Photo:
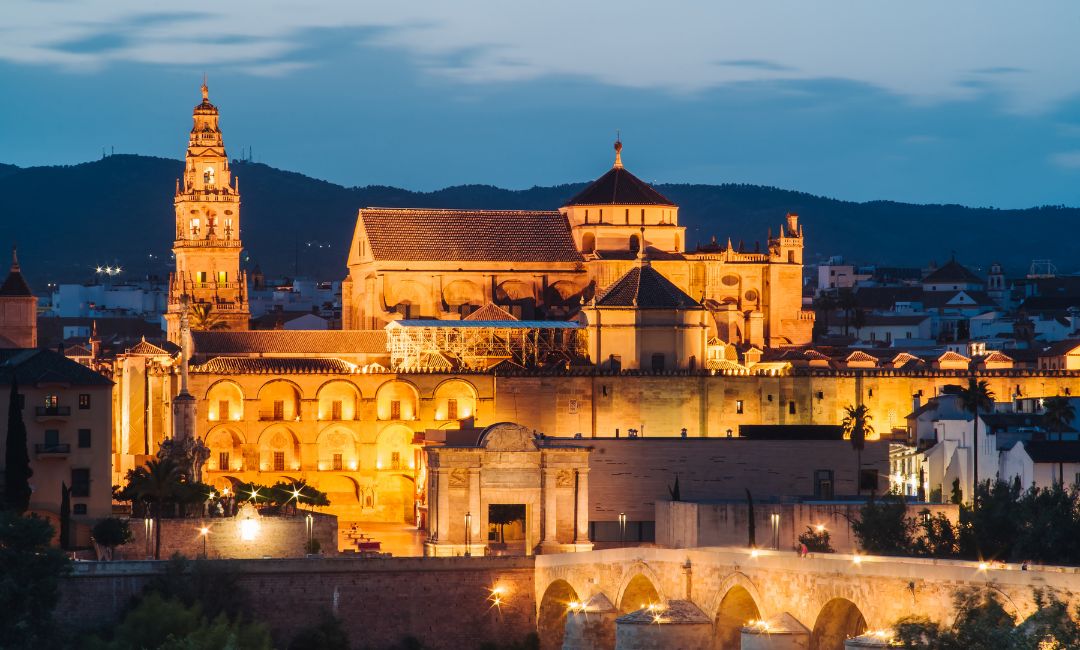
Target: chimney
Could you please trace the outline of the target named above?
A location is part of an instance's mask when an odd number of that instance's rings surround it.
[[[912,411],[914,412],[918,410],[921,406],[921,391],[917,391],[919,392],[914,393],[912,397]]]

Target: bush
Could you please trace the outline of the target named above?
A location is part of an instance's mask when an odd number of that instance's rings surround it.
[[[159,650],[216,650],[222,648],[241,650],[270,650],[272,646],[269,632],[263,624],[231,621],[226,614],[222,613],[212,620],[208,620],[200,604],[186,605],[178,600],[163,598],[159,593],[150,593],[139,602],[112,631],[111,640],[94,639],[85,645],[93,650],[126,650],[132,648],[151,648]]]
[[[225,568],[223,563],[204,560],[190,561],[177,553],[169,560],[163,573],[155,577],[147,586],[144,593],[158,595],[165,599],[175,600],[186,606],[200,605],[203,611],[218,614],[223,613],[233,620],[238,620],[250,610],[250,593],[239,584],[239,575]]]
[[[58,602],[60,578],[70,570],[70,562],[63,553],[51,545],[54,529],[47,521],[34,515],[21,517],[11,512],[0,511],[0,648],[42,647],[54,631],[51,621],[53,610]]]
[[[128,520],[112,517],[99,520],[92,529],[92,538],[100,545],[108,550],[109,559],[112,559],[112,555],[115,548],[131,542],[134,538]]]
[[[348,635],[342,626],[342,621],[329,612],[324,611],[320,622],[316,625],[301,629],[294,637],[288,646],[288,650],[349,650],[350,644]]]
[[[321,549],[321,545],[320,541],[316,538],[313,537],[305,543],[305,552],[309,554],[318,554]]]
[[[915,523],[907,516],[907,506],[904,498],[897,495],[887,495],[879,500],[872,499],[861,508],[859,518],[852,522],[852,528],[862,549],[869,553],[883,555],[909,555],[912,551],[912,535]]]
[[[831,553],[835,552],[831,545],[831,540],[830,533],[825,529],[815,530],[808,526],[806,531],[798,536],[798,541],[805,546],[810,552],[827,553]]]

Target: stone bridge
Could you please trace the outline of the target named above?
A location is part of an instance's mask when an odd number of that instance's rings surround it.
[[[812,650],[842,650],[847,640],[870,631],[886,629],[904,615],[920,615],[948,622],[953,613],[953,596],[962,586],[992,586],[1021,621],[1034,612],[1033,590],[1048,587],[1073,604],[1080,598],[1080,568],[1032,567],[1029,571],[1013,565],[836,554],[812,554],[802,558],[797,553],[728,547],[677,549],[631,547],[598,551],[537,556],[535,567],[537,622],[543,648],[613,648],[617,648],[754,649],[808,648]],[[873,639],[864,636],[847,647],[874,647]]]

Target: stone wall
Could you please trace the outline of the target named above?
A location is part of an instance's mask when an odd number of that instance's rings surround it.
[[[241,517],[194,519],[161,519],[161,558],[169,558],[176,552],[189,558],[201,557],[204,551],[202,527],[208,528],[205,551],[208,558],[276,558],[303,557],[308,536],[306,520],[303,513],[297,516],[279,517],[255,517],[249,521]],[[154,534],[148,520],[133,518],[128,521],[135,538],[132,542],[116,549],[115,558],[129,560],[152,559],[154,547]],[[338,547],[338,524],[335,516],[312,512],[312,536],[319,541],[321,554],[336,554]]]
[[[668,490],[678,474],[682,500],[745,500],[745,489],[749,488],[756,499],[814,496],[814,470],[833,470],[835,496],[855,495],[855,456],[848,441],[756,440],[741,438],[647,438],[591,439],[582,442],[590,447],[590,521],[616,521],[620,512],[625,512],[629,521],[652,521],[656,502],[670,498]],[[888,443],[868,442],[862,454],[863,468],[878,470],[880,491],[888,488]]]
[[[397,644],[408,634],[421,640],[426,648],[454,650],[478,647],[482,642],[514,642],[536,629],[533,558],[337,558],[313,559],[249,560],[222,561],[227,569],[239,573],[239,583],[252,597],[251,617],[272,627],[276,647],[284,647],[299,628],[316,623],[324,610],[334,612],[342,620],[354,647],[381,649]],[[147,581],[163,568],[164,562],[77,563],[74,574],[62,581],[59,610],[67,623],[78,629],[92,628],[117,619],[134,596],[140,593]],[[492,589],[501,588],[498,607],[493,602]]]
[[[745,502],[703,503],[658,501],[656,505],[656,541],[658,545],[674,548],[688,548],[710,546],[744,546],[748,544],[748,507]],[[851,521],[858,517],[862,503],[811,503],[792,504],[756,503],[754,515],[757,546],[768,549],[773,542],[772,515],[779,514],[779,548],[786,551],[797,547],[799,535],[820,525],[829,532],[833,549],[839,553],[851,553],[858,550],[857,540],[851,528]],[[934,513],[943,513],[953,521],[958,519],[958,506],[937,504],[913,504],[908,507],[909,515],[914,517],[925,508]]]

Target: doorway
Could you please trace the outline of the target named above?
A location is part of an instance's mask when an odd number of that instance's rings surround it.
[[[494,554],[505,555],[524,555],[526,548],[526,504],[489,504],[488,509],[488,534],[487,538],[490,551]]]

